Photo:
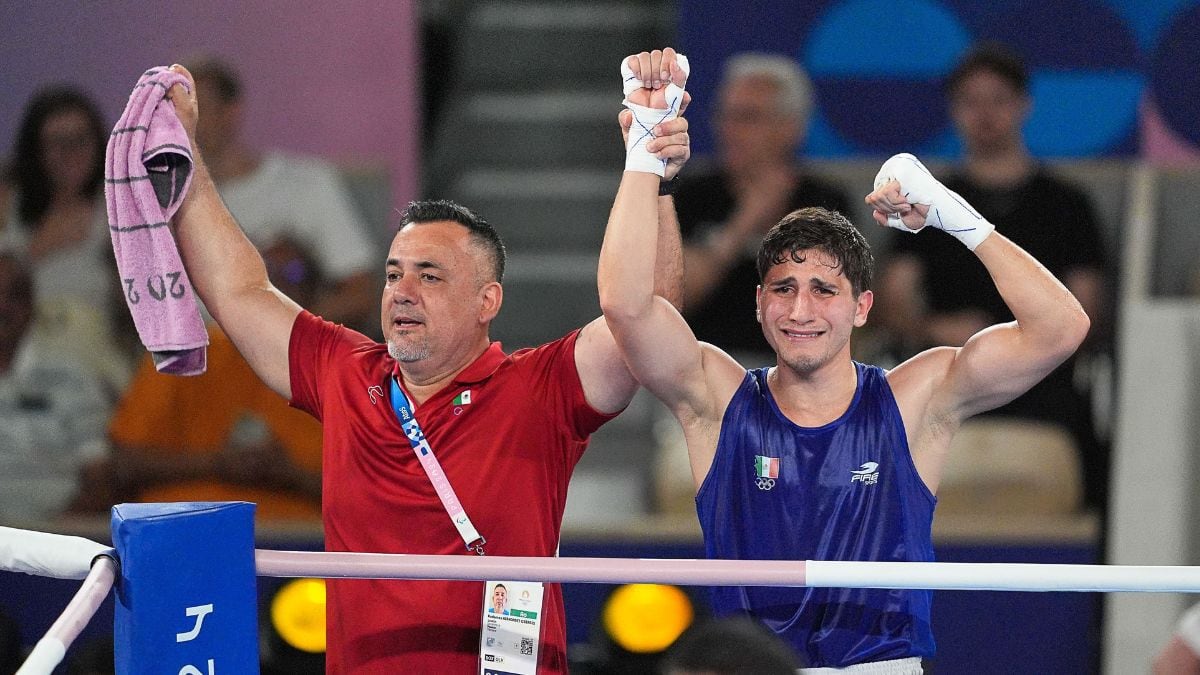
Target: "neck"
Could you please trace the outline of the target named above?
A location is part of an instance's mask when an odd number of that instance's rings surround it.
[[[800,373],[780,362],[769,372],[767,380],[778,406],[790,420],[802,426],[820,426],[835,420],[844,413],[852,400],[857,387],[857,372],[849,358],[837,360],[811,373]]]
[[[1035,163],[1024,146],[1019,141],[993,153],[973,153],[968,155],[965,167],[968,174],[975,182],[987,187],[1003,188],[1017,185],[1026,179],[1035,169]]]
[[[455,377],[478,358],[488,348],[489,343],[485,336],[482,342],[452,360],[436,364],[424,362],[400,362],[399,366],[405,389],[414,405],[420,405],[447,386]]]

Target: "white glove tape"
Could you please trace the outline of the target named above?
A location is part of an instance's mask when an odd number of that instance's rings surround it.
[[[903,153],[889,158],[882,166],[875,179],[874,188],[878,189],[891,180],[897,180],[900,184],[901,192],[910,204],[921,204],[930,206],[925,225],[945,231],[958,239],[972,251],[994,231],[994,226],[973,209],[960,195],[942,185],[914,155]],[[887,218],[889,226],[909,232],[917,232],[904,225],[899,214],[892,214]]]
[[[620,63],[625,97],[623,104],[632,111],[634,118],[628,135],[627,146],[627,157],[625,170],[652,173],[663,176],[665,171],[666,162],[645,149],[646,143],[654,137],[652,130],[658,124],[676,118],[684,95],[684,87],[668,82],[665,89],[665,93],[669,108],[665,109],[654,109],[632,103],[628,99],[629,94],[644,86],[643,80],[635,76],[626,58]],[[690,71],[687,58],[683,55],[677,55],[677,64],[686,76]]]

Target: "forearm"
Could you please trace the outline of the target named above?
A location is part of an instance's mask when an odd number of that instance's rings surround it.
[[[201,300],[222,326],[227,307],[248,294],[269,292],[270,287],[265,266],[259,253],[243,232],[221,199],[195,144],[193,144],[194,172],[191,187],[175,219],[176,231],[180,251],[190,278]]]
[[[978,245],[975,252],[988,271],[999,293],[1014,317],[1024,339],[1034,343],[1040,349],[1071,352],[1082,342],[1091,323],[1079,302],[1061,282],[1033,257],[996,231]]]
[[[598,279],[600,301],[606,317],[611,320],[648,312],[655,294],[656,264],[659,236],[657,193],[660,177],[649,173],[627,171],[623,175],[605,235],[600,257]]]
[[[660,196],[658,200],[658,226],[654,292],[682,311],[683,303],[683,288],[684,264],[680,230],[672,196]]]
[[[290,398],[289,346],[292,328],[301,309],[296,303],[276,290],[269,281],[263,260],[224,205],[193,143],[196,161],[192,187],[175,219],[180,250],[185,267],[197,293],[218,323],[259,377],[271,388],[286,398]]]

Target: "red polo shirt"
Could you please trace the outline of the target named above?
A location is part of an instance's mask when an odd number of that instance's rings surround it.
[[[596,412],[586,402],[574,360],[577,331],[546,345],[505,355],[495,342],[448,386],[415,409],[416,417],[464,508],[484,538],[490,555],[555,556],[571,472],[585,449],[589,435],[613,416]],[[391,406],[388,379],[396,365],[384,345],[303,311],[294,322],[289,351],[292,404],[323,421],[323,510],[326,550],[343,551],[467,555],[467,551],[402,430]],[[330,579],[328,583],[328,634],[327,673],[477,672],[484,588],[481,582]],[[546,586],[538,672],[566,672],[565,620],[560,587]]]

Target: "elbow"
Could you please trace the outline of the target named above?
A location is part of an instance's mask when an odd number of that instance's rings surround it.
[[[1091,325],[1091,319],[1077,302],[1069,314],[1064,317],[1060,326],[1058,350],[1065,359],[1075,352],[1085,341],[1090,331]]]
[[[622,292],[617,289],[601,284],[599,291],[600,306],[605,319],[611,323],[625,325],[633,323],[646,314],[652,302],[652,296]]]

